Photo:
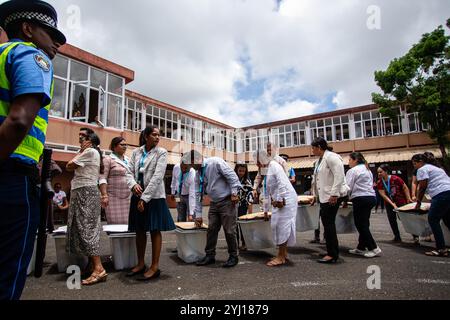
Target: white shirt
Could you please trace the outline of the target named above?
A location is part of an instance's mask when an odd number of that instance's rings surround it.
[[[326,150],[321,161],[317,161],[315,167],[313,179],[313,189],[314,195],[319,197],[320,203],[328,203],[331,196],[342,197],[347,196],[349,188],[346,182],[343,160],[338,154]]]
[[[281,202],[285,201],[287,206],[293,205],[297,206],[297,196],[296,192],[291,183],[287,177],[284,168],[275,160],[270,162],[268,167],[267,176],[263,180],[264,203],[263,204],[265,212],[269,212],[271,207],[272,200],[275,201]]]
[[[443,192],[450,191],[450,178],[443,169],[437,167],[432,165],[427,164],[418,169],[417,176],[417,182],[428,180],[428,186],[427,191],[432,198],[438,195]]]
[[[180,182],[182,179],[182,184],[181,195],[185,196],[188,195],[189,197],[189,216],[195,216],[196,192],[195,177],[196,173],[195,169],[191,168],[190,171],[182,176],[182,172],[181,169],[180,164],[176,164],[173,170],[172,177],[172,181],[171,185],[172,195],[179,195]]]
[[[78,155],[74,158],[73,163],[79,166],[75,171],[74,176],[71,183],[71,189],[73,190],[84,187],[93,186],[97,186],[99,181],[100,171],[100,155],[97,150],[92,148],[88,148],[82,153]]]
[[[347,172],[346,176],[346,180],[348,185],[350,189],[349,191],[350,199],[353,199],[357,197],[364,197],[371,196],[376,197],[375,191],[373,187],[373,175],[371,171],[367,169],[363,163],[352,168]]]

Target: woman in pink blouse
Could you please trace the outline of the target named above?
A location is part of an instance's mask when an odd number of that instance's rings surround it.
[[[131,192],[127,185],[126,176],[127,172],[129,172],[128,161],[129,161],[125,154],[127,147],[125,139],[121,137],[116,137],[111,142],[110,148],[113,153],[111,155],[104,158],[104,173],[101,177],[100,182],[100,188],[102,195],[101,205],[105,210],[107,222],[109,224],[121,224],[128,225],[128,220],[130,204]]]

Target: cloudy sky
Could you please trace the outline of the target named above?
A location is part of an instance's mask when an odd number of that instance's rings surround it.
[[[146,95],[238,127],[361,105],[371,104],[371,92],[377,91],[373,75],[375,70],[385,69],[390,60],[407,52],[423,33],[430,32],[450,18],[449,0],[200,0],[130,0],[126,1],[50,0],[60,14],[60,27],[66,33],[69,43],[136,71],[135,81],[127,87]]]

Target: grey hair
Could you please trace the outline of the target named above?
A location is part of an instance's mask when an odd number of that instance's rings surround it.
[[[256,163],[260,163],[263,165],[268,165],[272,159],[271,155],[270,157],[266,150],[258,150],[254,153],[253,157]]]
[[[188,152],[184,153],[181,159],[181,163],[189,165],[194,164],[202,164],[203,162],[203,155],[199,152],[196,150],[192,150]]]

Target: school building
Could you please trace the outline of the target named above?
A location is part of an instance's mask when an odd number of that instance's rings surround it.
[[[47,136],[47,147],[53,149],[53,157],[62,168],[73,158],[79,149],[78,134],[80,128],[89,127],[96,131],[102,142],[101,148],[108,154],[110,141],[117,136],[123,136],[130,146],[128,153],[138,146],[139,133],[149,124],[159,127],[161,132],[160,146],[169,151],[169,163],[166,179],[166,190],[170,192],[171,171],[174,165],[179,163],[182,153],[195,148],[207,156],[218,156],[224,158],[232,167],[237,162],[246,162],[254,176],[258,168],[252,162],[252,153],[259,148],[264,148],[270,140],[279,148],[279,152],[290,156],[290,164],[297,172],[297,193],[303,193],[309,189],[313,165],[315,159],[311,152],[310,143],[316,136],[324,136],[347,163],[347,155],[354,151],[362,152],[374,170],[380,163],[389,163],[396,172],[406,180],[411,177],[412,167],[409,161],[414,153],[432,151],[437,157],[441,156],[438,146],[430,139],[417,114],[411,113],[403,106],[398,107],[396,121],[380,115],[377,105],[367,105],[242,128],[236,128],[220,122],[127,89],[127,85],[134,80],[135,72],[125,67],[92,54],[67,43],[53,61],[55,86]],[[72,174],[66,172],[55,180],[62,182],[64,191],[69,192]]]

